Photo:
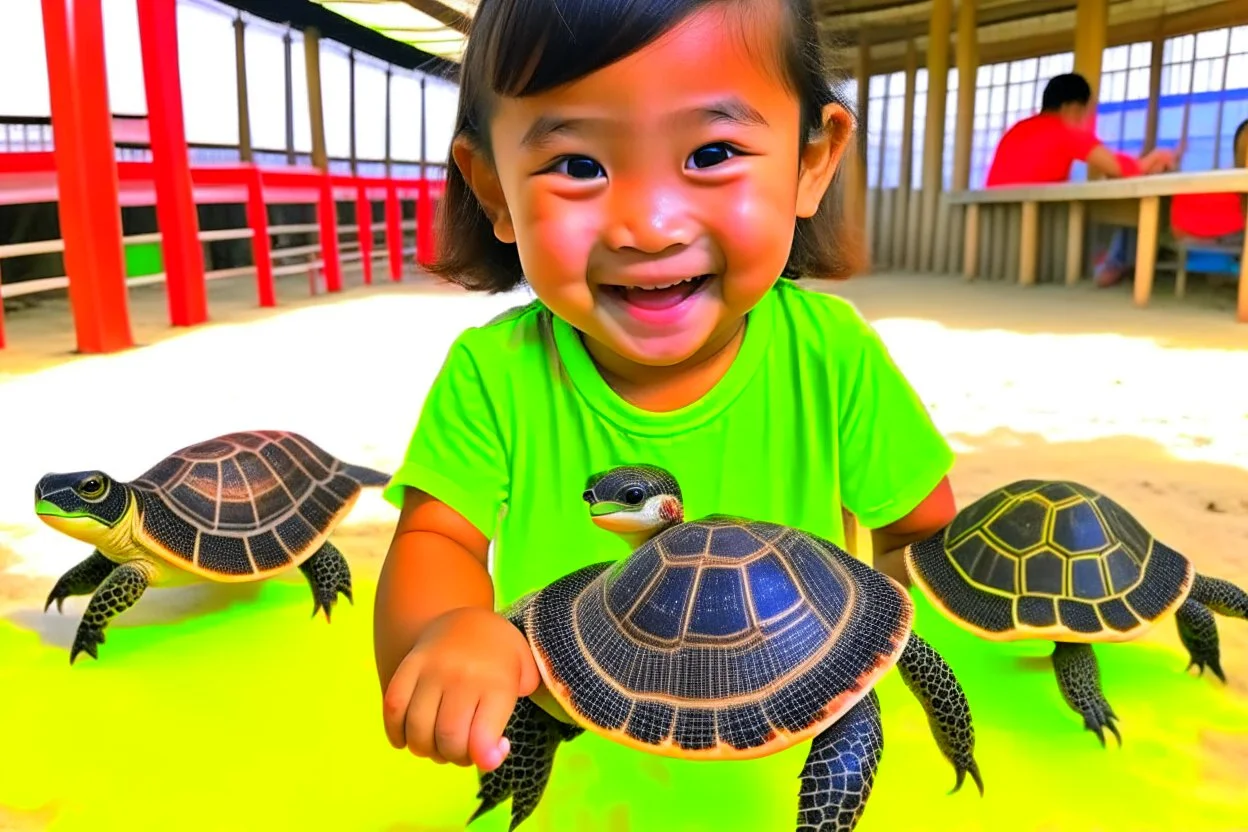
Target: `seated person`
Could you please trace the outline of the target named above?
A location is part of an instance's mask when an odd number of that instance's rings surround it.
[[[1108,149],[1088,126],[1089,115],[1095,111],[1090,105],[1091,89],[1086,79],[1077,73],[1054,76],[1043,91],[1041,112],[1017,122],[1005,132],[997,146],[985,183],[989,187],[1068,182],[1072,165],[1076,161],[1085,162],[1089,168],[1111,178],[1159,172],[1173,167],[1173,156],[1167,150],[1157,150],[1139,159]]]
[[[1189,244],[1201,242],[1236,246],[1243,245],[1247,196],[1233,193],[1178,194],[1171,199],[1170,220],[1173,237],[1185,239]],[[1105,257],[1096,270],[1095,279],[1098,286],[1109,286],[1118,282],[1134,268],[1136,234],[1132,228],[1117,232]],[[1233,140],[1234,164],[1238,167],[1248,167],[1248,119],[1238,125]]]

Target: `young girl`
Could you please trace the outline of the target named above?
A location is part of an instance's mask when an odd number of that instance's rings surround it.
[[[626,462],[654,463],[671,471],[682,485],[688,518],[722,512],[799,527],[843,545],[842,505],[873,531],[878,567],[905,581],[898,550],[949,523],[955,511],[946,477],[953,455],[871,326],[845,300],[800,288],[790,278],[845,278],[856,267],[857,249],[845,236],[832,181],[852,136],[852,119],[833,93],[809,0],[630,0],[605,5],[598,0],[482,0],[463,60],[459,108],[439,237],[443,249],[434,271],[474,291],[500,292],[527,281],[538,300],[458,336],[426,400],[405,458],[386,495],[403,509],[377,591],[374,649],[384,696],[384,727],[393,746],[436,761],[494,770],[509,751],[502,732],[518,697],[533,693],[540,679],[524,638],[493,610],[582,566],[628,555],[624,540],[593,525],[581,496],[589,475]],[[792,828],[793,795],[806,748],[719,768],[710,784],[699,779],[697,801],[728,803],[744,829]],[[613,788],[685,777],[707,765],[638,754],[588,734],[578,741]],[[632,806],[661,797],[612,791]]]

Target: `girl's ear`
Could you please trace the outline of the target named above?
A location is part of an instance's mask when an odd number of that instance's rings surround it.
[[[497,173],[493,164],[473,141],[461,135],[455,138],[452,145],[452,157],[460,173],[478,201],[492,224],[496,238],[506,244],[514,244],[516,240],[510,215]]]
[[[816,213],[853,135],[852,121],[848,113],[841,105],[833,103],[825,106],[822,113],[823,130],[804,147],[801,154],[797,198],[796,215],[800,218],[810,218]]]

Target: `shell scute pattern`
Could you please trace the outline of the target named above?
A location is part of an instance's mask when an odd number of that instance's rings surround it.
[[[1137,632],[1174,605],[1187,585],[1185,559],[1158,542],[1123,507],[1101,493],[1075,482],[1024,480],[999,488],[966,507],[941,535],[915,545],[909,562],[946,610],[988,636],[1011,637],[1017,628],[1054,628],[1089,637]]]
[[[540,591],[529,606],[527,627],[541,660],[567,704],[599,729],[621,733],[626,741],[682,756],[726,745],[740,751],[785,741],[850,707],[874,677],[895,662],[907,639],[914,608],[890,580],[825,542],[792,529],[726,517],[710,517],[672,527],[638,548],[626,560],[595,572],[574,573]]]
[[[180,449],[137,478],[133,484],[140,496],[143,531],[167,554],[206,572],[233,575],[268,572],[288,567],[310,555],[315,544],[350,507],[360,490],[360,483],[343,472],[343,464],[303,436],[281,431],[259,431],[230,434]]]

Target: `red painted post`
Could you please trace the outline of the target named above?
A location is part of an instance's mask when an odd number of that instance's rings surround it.
[[[248,172],[247,182],[248,188],[247,215],[248,223],[253,235],[252,240],[253,261],[256,270],[258,299],[260,307],[272,307],[276,305],[275,284],[272,263],[270,238],[268,229],[267,206],[264,197],[262,174],[258,167],[251,166]]]
[[[416,260],[418,265],[423,266],[433,261],[434,252],[433,219],[434,215],[430,181],[423,176],[419,183],[419,194],[417,208],[417,239]]]
[[[4,314],[3,297],[1,292],[0,294],[0,349],[5,348]],[[2,274],[0,274],[0,286],[2,286],[3,282]]]
[[[396,183],[390,179],[387,184],[387,190],[385,207],[386,225],[386,238],[389,254],[390,277],[392,281],[399,282],[402,278],[402,243],[401,210]]]
[[[321,175],[320,197],[318,205],[318,218],[320,226],[321,251],[327,291],[336,293],[342,289],[341,268],[339,257],[338,237],[336,217],[336,206],[330,174],[326,172]]]
[[[190,326],[207,321],[207,299],[202,246],[198,238],[199,226],[192,188],[180,82],[176,0],[138,0],[137,6],[156,197],[156,212],[161,238],[170,319],[173,326]]]
[[[357,233],[359,244],[364,283],[369,286],[372,282],[372,205],[368,198],[367,189],[364,184],[360,184],[357,189],[356,214]]]
[[[128,310],[117,170],[108,97],[101,0],[41,0],[58,184],[58,208],[78,350],[84,353],[115,352],[133,345]]]

